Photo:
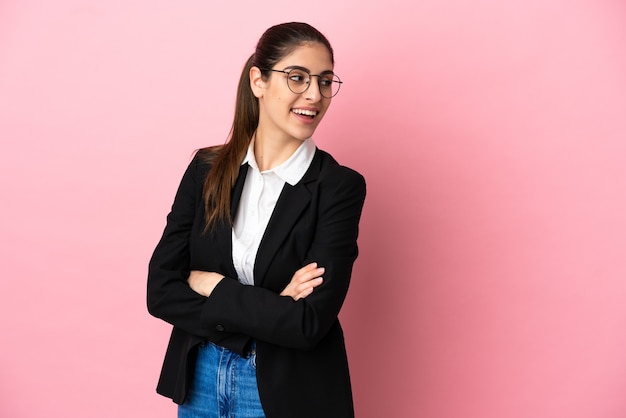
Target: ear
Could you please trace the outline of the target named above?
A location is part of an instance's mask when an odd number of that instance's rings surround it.
[[[259,98],[263,97],[264,91],[266,87],[266,84],[262,77],[262,74],[259,68],[255,66],[250,68],[249,76],[250,80],[250,86],[253,93],[255,97]]]

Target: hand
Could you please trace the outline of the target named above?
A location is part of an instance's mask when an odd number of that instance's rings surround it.
[[[190,272],[189,279],[188,277],[187,281],[192,290],[201,295],[208,297],[210,296],[213,290],[217,285],[224,277],[224,276],[218,273],[212,272],[200,271],[194,270]]]
[[[322,284],[323,280],[321,276],[324,272],[324,267],[317,268],[317,263],[311,263],[295,272],[290,282],[280,294],[282,296],[290,296],[296,301],[300,299],[305,298],[313,292],[314,288]]]

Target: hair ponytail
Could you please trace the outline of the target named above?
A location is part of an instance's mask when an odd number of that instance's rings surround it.
[[[234,119],[229,136],[228,142],[224,145],[202,149],[199,154],[202,159],[213,164],[205,180],[203,190],[206,226],[205,231],[221,222],[232,223],[230,211],[231,192],[240,170],[240,166],[259,121],[259,110],[258,99],[254,96],[250,87],[250,70],[253,65],[254,55],[252,55],[245,64],[241,74],[238,86]]]

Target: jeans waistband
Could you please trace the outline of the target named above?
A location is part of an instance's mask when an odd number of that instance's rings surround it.
[[[256,355],[256,340],[252,339],[245,349],[244,353],[243,358],[249,358],[254,355]],[[208,340],[201,343],[201,347],[208,346],[206,345],[211,345],[218,350],[226,353],[230,353],[234,354],[239,355],[239,354],[227,348],[223,347]]]

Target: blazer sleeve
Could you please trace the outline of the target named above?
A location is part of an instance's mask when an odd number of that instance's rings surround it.
[[[290,297],[283,296],[262,287],[241,285],[238,281],[225,278],[215,288],[204,306],[203,317],[209,328],[248,335],[260,340],[286,347],[304,349],[314,348],[337,320],[338,314],[346,296],[354,262],[358,253],[357,243],[358,227],[366,192],[365,182],[361,174],[337,165],[321,184],[316,226],[313,242],[308,252],[307,262],[316,262],[325,268],[323,284],[317,287],[309,297],[295,301]]]
[[[156,247],[150,261],[149,266],[147,286],[147,305],[149,313],[191,334],[205,338],[220,336],[216,340],[228,338],[224,332],[216,336],[216,331],[209,328],[206,323],[200,320],[206,299],[191,289],[187,282],[190,271],[190,238],[198,212],[201,196],[202,182],[209,168],[208,164],[202,163],[197,154],[186,170],[177,191],[162,237]]]

